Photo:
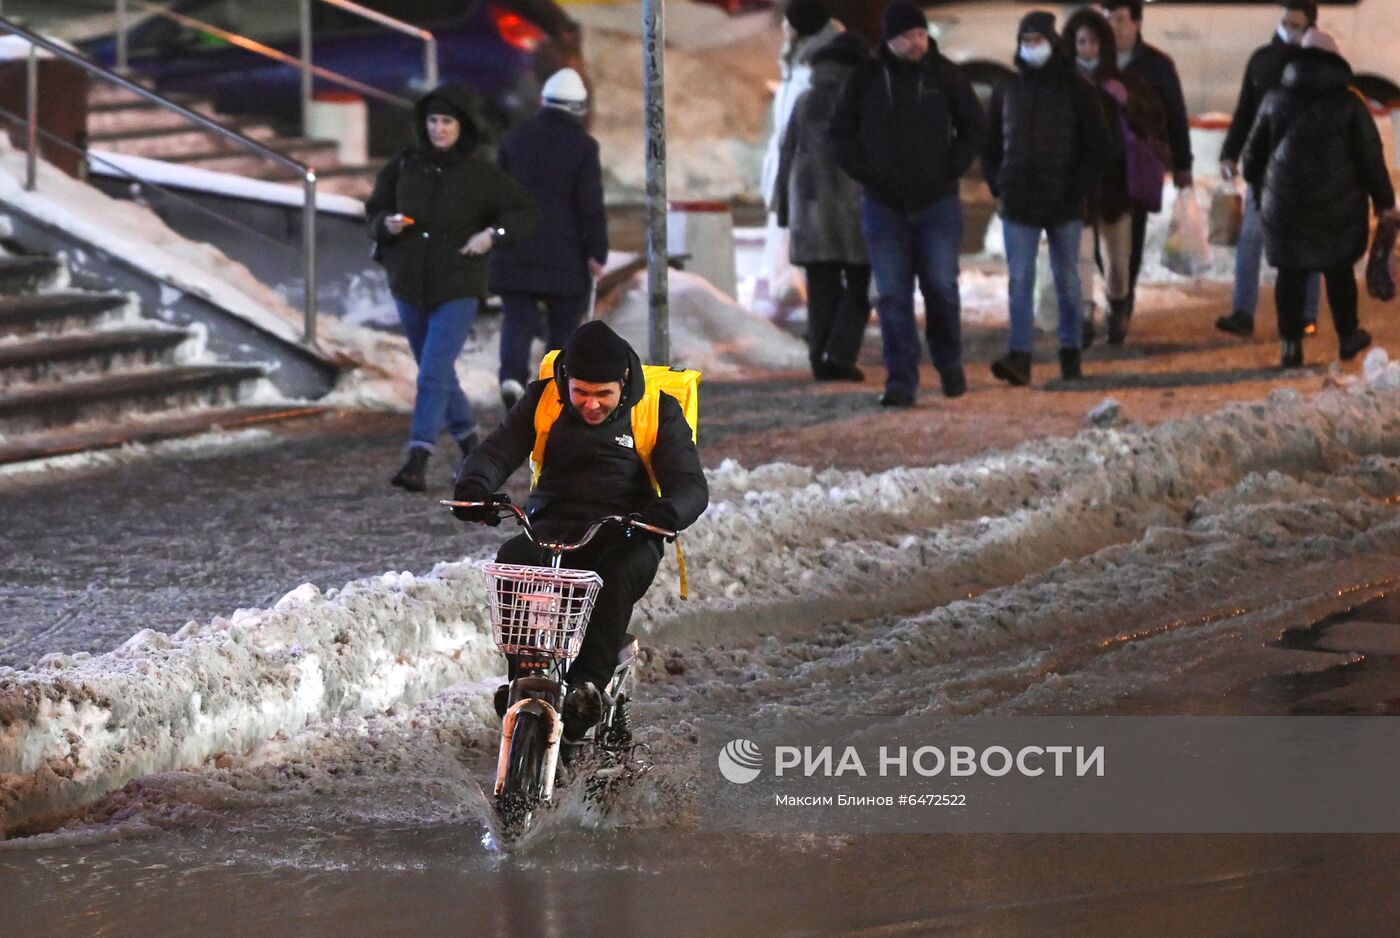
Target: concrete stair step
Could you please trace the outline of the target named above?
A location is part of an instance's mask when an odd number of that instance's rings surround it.
[[[261,179],[295,179],[299,177],[291,170],[251,153],[232,153],[212,151],[165,156],[166,161]],[[304,163],[318,170],[338,164],[337,145],[332,141],[303,140],[294,138],[281,141],[272,147],[286,156]]]
[[[88,100],[89,112],[139,108],[164,109],[138,94],[106,81],[94,81],[89,89]],[[183,92],[170,92],[161,95],[167,99],[182,106],[193,109],[198,105],[209,106],[209,99],[196,94]],[[137,83],[154,90],[152,85],[149,81],[134,79]]]
[[[192,409],[199,407],[224,406],[235,403],[243,385],[265,376],[264,368],[248,365],[196,365],[180,367],[170,367],[69,381],[50,386],[0,392],[0,433],[7,437],[93,421],[114,422],[134,414]]]
[[[167,108],[141,100],[90,108],[87,119],[87,128],[90,139],[103,139],[108,135],[118,133],[157,132],[162,130],[188,128],[196,126],[183,116]],[[205,99],[189,98],[179,103],[189,109],[222,122],[230,119],[220,117]],[[255,122],[254,118],[242,118],[246,122]]]
[[[97,324],[130,317],[128,297],[120,294],[96,294],[72,292],[0,296],[0,337],[54,334],[76,328],[87,329]]]
[[[164,130],[148,135],[125,134],[101,139],[91,138],[94,148],[130,155],[175,162],[186,162],[188,154],[195,154],[201,157],[210,154],[239,156],[252,155],[250,151],[235,142],[213,132],[186,125],[186,127]],[[281,139],[273,128],[264,124],[252,124],[240,130],[246,137],[280,150]]]
[[[71,333],[53,336],[42,336],[10,344],[0,344],[0,391],[15,390],[24,385],[41,386],[93,375],[114,373],[169,363],[176,348],[192,337],[186,330],[159,327]]]
[[[9,294],[34,291],[58,283],[66,273],[61,262],[54,258],[39,256],[14,255],[0,257],[0,292]]]
[[[328,412],[324,407],[233,407],[209,409],[193,413],[109,423],[95,423],[80,429],[64,428],[0,440],[0,465],[119,447],[130,444],[147,444],[219,430],[230,431],[268,423],[312,417]]]

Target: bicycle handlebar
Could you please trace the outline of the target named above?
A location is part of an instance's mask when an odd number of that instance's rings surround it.
[[[672,543],[676,538],[677,532],[649,524],[628,516],[618,515],[605,516],[593,522],[578,541],[573,543],[541,541],[536,538],[529,517],[522,508],[509,501],[472,501],[440,500],[439,504],[449,508],[495,508],[499,517],[508,512],[513,514],[531,542],[552,553],[564,553],[580,549],[589,543],[601,528],[611,524],[617,524],[627,528],[636,528],[659,536]]]

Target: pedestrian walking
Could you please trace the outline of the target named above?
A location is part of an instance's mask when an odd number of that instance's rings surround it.
[[[796,103],[783,142],[776,192],[778,223],[789,230],[790,260],[804,269],[808,286],[808,353],[814,378],[824,381],[862,381],[865,376],[856,363],[870,314],[869,290],[871,271],[860,222],[861,187],[836,164],[826,132],[844,84],[868,56],[864,41],[850,33],[839,33],[813,54],[811,86]]]
[[[916,401],[921,353],[912,297],[916,278],[925,304],[925,337],[945,396],[953,398],[966,392],[961,343],[961,311],[958,282],[963,220],[958,183],[980,150],[985,134],[985,116],[963,71],[938,51],[922,9],[909,0],[894,0],[883,13],[883,41],[848,79],[830,123],[829,137],[837,164],[862,186],[861,218],[878,294],[877,305],[887,383],[879,401],[882,406],[911,407]]]
[[[507,244],[529,235],[537,224],[537,210],[529,193],[492,162],[474,153],[479,139],[473,92],[447,85],[429,92],[415,105],[414,126],[418,142],[382,167],[365,209],[370,237],[376,242],[375,255],[384,266],[404,332],[419,368],[407,460],[390,482],[414,493],[426,490],[426,465],[444,428],[451,433],[464,457],[477,444],[477,422],[456,375],[455,366],[487,289],[486,255],[498,244]]]
[[[1363,97],[1352,87],[1354,75],[1332,34],[1314,28],[1303,37],[1301,49],[1285,68],[1280,87],[1268,93],[1261,106],[1243,151],[1243,170],[1261,211],[1268,260],[1279,269],[1275,293],[1282,349],[1281,368],[1302,366],[1303,309],[1307,272],[1322,271],[1342,359],[1350,360],[1371,343],[1371,335],[1358,324],[1358,292],[1353,267],[1367,251],[1371,206],[1386,220],[1400,220],[1379,134]]]
[[[508,410],[520,399],[537,366],[529,357],[535,336],[543,335],[548,349],[562,349],[589,309],[596,278],[602,274],[608,255],[608,235],[598,143],[583,126],[588,109],[588,93],[580,74],[567,67],[550,76],[542,90],[540,111],[505,135],[498,152],[497,163],[536,199],[540,216],[539,228],[529,237],[495,249],[490,262],[490,290],[501,297],[503,313],[500,347],[499,381],[502,401]]]
[[[1010,350],[991,365],[992,375],[1016,387],[1030,383],[1034,334],[1034,289],[1036,260],[1042,233],[1047,237],[1058,303],[1058,334],[1060,374],[1065,381],[1081,378],[1082,300],[1078,261],[1084,217],[1111,145],[1094,88],[1080,76],[1061,47],[1053,13],[1034,10],[1023,17],[1017,30],[1016,74],[993,91],[983,169],[1001,215],[1009,277]]]

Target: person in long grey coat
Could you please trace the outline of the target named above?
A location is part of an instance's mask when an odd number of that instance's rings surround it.
[[[790,231],[790,262],[804,268],[808,284],[808,337],[811,368],[815,379],[862,381],[864,376],[856,363],[870,314],[869,291],[871,269],[860,223],[861,186],[836,165],[827,136],[828,124],[847,78],[868,55],[862,39],[850,33],[840,33],[812,54],[812,85],[797,102],[782,143],[775,201],[779,224]]]

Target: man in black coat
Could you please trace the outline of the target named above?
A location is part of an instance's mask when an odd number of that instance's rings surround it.
[[[1141,34],[1143,10],[1143,0],[1104,0],[1103,7],[1115,34],[1118,48],[1119,67],[1140,74],[1157,93],[1166,111],[1174,185],[1183,190],[1192,186],[1193,182],[1189,119],[1179,76],[1173,60],[1159,49],[1143,41]],[[1134,207],[1130,272],[1129,316],[1135,301],[1135,288],[1141,267],[1148,212],[1145,207]]]
[[[1265,97],[1243,151],[1243,172],[1260,203],[1268,260],[1279,269],[1275,293],[1282,350],[1281,368],[1302,366],[1303,298],[1306,273],[1322,271],[1338,339],[1340,359],[1351,359],[1370,344],[1371,336],[1359,326],[1357,288],[1353,267],[1367,250],[1371,206],[1383,217],[1396,218],[1395,197],[1380,138],[1366,102],[1352,86],[1354,76],[1331,34],[1314,29],[1305,34],[1300,53],[1286,66],[1281,85]]]
[[[910,0],[896,0],[884,11],[884,39],[875,52],[848,80],[830,122],[829,135],[834,161],[863,188],[862,223],[879,296],[877,302],[887,377],[882,406],[912,407],[919,387],[920,348],[912,303],[916,276],[925,300],[926,340],[945,395],[954,398],[966,391],[961,349],[960,298],[957,283],[963,224],[958,182],[975,158],[983,140],[985,117],[962,70],[939,52],[929,35],[926,14]]]
[[[498,164],[532,194],[540,206],[541,224],[535,234],[513,246],[499,248],[492,256],[490,286],[502,298],[503,308],[499,376],[502,400],[508,408],[518,401],[533,373],[529,355],[543,306],[547,328],[543,331],[548,349],[562,348],[587,311],[595,277],[602,273],[609,249],[598,142],[584,129],[583,120],[587,112],[587,91],[579,73],[567,68],[553,74],[544,86],[540,111],[506,135],[498,153]]]
[[[1030,383],[1034,319],[1035,266],[1042,232],[1048,237],[1052,270],[1059,302],[1059,356],[1062,379],[1071,380],[1081,377],[1080,348],[1083,335],[1083,311],[1078,261],[1083,224],[1088,202],[1100,180],[1112,144],[1105,125],[1096,89],[1083,79],[1061,49],[1053,13],[1035,10],[1023,17],[1018,29],[1017,76],[1002,83],[993,92],[983,170],[1001,214],[1009,275],[1010,351],[991,365],[995,377],[1017,386]]]
[[[554,395],[563,407],[548,433],[541,468],[526,508],[538,535],[573,539],[600,516],[637,513],[646,523],[677,531],[692,525],[708,506],[708,488],[689,425],[677,400],[655,389],[648,390],[638,354],[601,320],[580,325],[555,363],[554,378],[532,382],[499,426],[466,459],[459,472],[453,497],[465,501],[481,501],[501,490],[509,476],[527,460],[536,445],[536,413],[546,395]],[[663,553],[661,541],[649,536],[627,538],[617,529],[603,531],[586,547],[567,556],[567,567],[596,571],[604,578],[581,650],[566,676],[571,690],[563,713],[566,739],[577,742],[602,713],[598,690],[610,680],[634,606],[651,585]],[[634,443],[632,412],[649,395],[659,395],[656,439],[650,462],[661,493],[656,491]],[[547,565],[547,556],[522,534],[502,545],[496,557],[500,563]],[[485,510],[456,508],[453,512],[466,521],[484,521],[489,515]]]
[[[1317,23],[1317,6],[1314,0],[1283,0],[1281,20],[1271,41],[1254,52],[1248,62],[1232,121],[1221,150],[1221,178],[1231,180],[1238,174],[1238,160],[1264,97],[1281,83],[1285,67],[1297,53],[1303,34]],[[1264,239],[1252,191],[1246,188],[1243,222],[1237,243],[1232,312],[1216,320],[1216,327],[1222,331],[1244,337],[1252,337],[1259,292],[1260,266],[1263,253]],[[1320,277],[1315,274],[1309,276],[1304,319],[1315,332],[1320,290]]]

